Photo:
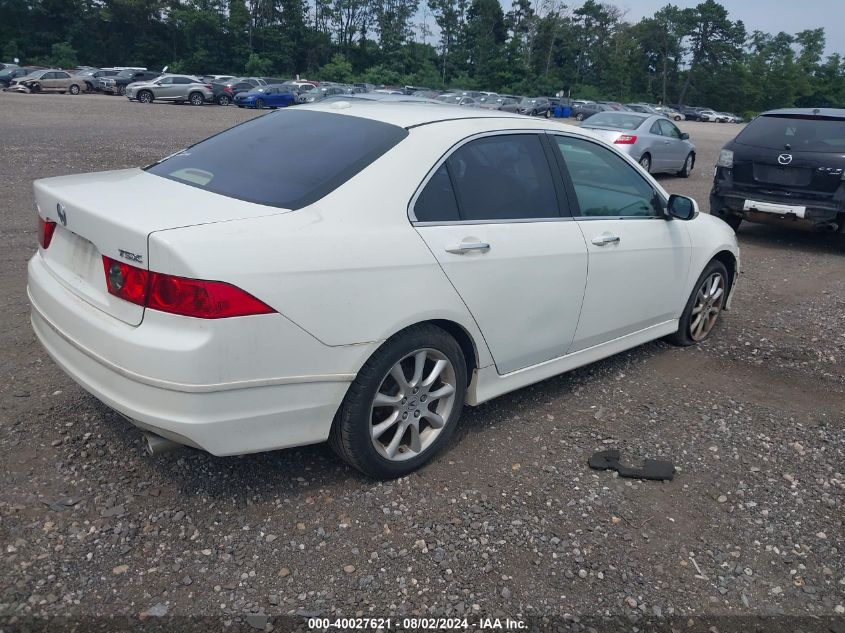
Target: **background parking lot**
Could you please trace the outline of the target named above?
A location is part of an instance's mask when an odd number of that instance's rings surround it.
[[[0,372],[0,454],[4,463],[0,496],[0,615],[205,615],[262,625],[261,615],[308,614],[329,616],[626,614],[640,616],[770,614],[830,616],[845,613],[845,533],[842,507],[845,497],[845,241],[842,236],[807,234],[746,223],[739,230],[743,270],[733,306],[706,344],[685,349],[654,343],[466,410],[451,446],[424,471],[394,482],[376,484],[344,465],[324,446],[222,459],[188,449],[153,459],[143,455],[140,432],[77,387],[47,356],[30,332],[25,265],[35,249],[33,178],[144,165],[261,112],[231,108],[133,104],[122,98],[0,94]],[[705,211],[718,149],[741,128],[729,124],[679,122],[697,146],[698,160],[691,178],[658,177],[666,190],[695,197]],[[679,471],[673,482],[639,482],[588,470],[586,460],[594,450],[619,447],[627,461],[656,456],[674,461]],[[279,152],[297,151],[279,140]]]

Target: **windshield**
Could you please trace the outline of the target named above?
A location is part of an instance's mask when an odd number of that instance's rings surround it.
[[[627,130],[635,130],[639,128],[645,120],[645,117],[632,114],[625,114],[613,111],[611,112],[602,112],[591,117],[588,121],[584,123],[584,127],[602,127]]]
[[[256,118],[212,137],[146,168],[150,173],[211,192],[254,203],[295,210],[311,204],[333,191],[403,140],[409,133],[402,127],[353,116],[302,110],[285,110]],[[279,151],[284,148],[296,148],[296,151]],[[230,156],[237,156],[238,160],[232,161]]]
[[[134,70],[126,70],[119,72],[116,76],[120,78],[131,78],[134,76],[135,72]]]
[[[777,150],[791,150],[801,152],[834,152],[839,153],[845,151],[845,119],[830,117],[814,117],[810,115],[763,115],[753,120],[739,135],[736,140],[738,143]]]
[[[446,103],[459,103],[463,97],[460,95],[445,95],[437,98],[437,100]]]

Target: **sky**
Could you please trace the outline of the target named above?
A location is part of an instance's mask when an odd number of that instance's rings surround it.
[[[826,54],[837,52],[845,55],[845,0],[717,0],[727,9],[732,20],[743,20],[748,33],[758,30],[775,34],[782,31],[792,34],[803,30],[824,27],[827,45]],[[625,19],[630,22],[636,22],[645,17],[650,17],[668,3],[684,8],[696,6],[702,0],[605,0],[627,11]],[[576,0],[566,3],[575,6],[580,6],[580,0]],[[509,0],[503,0],[503,4],[507,4]]]

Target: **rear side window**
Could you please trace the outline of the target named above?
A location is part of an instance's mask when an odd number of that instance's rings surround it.
[[[461,219],[468,221],[487,221],[539,219],[559,217],[558,203],[550,168],[539,137],[532,134],[496,135],[472,141],[460,147],[447,160],[449,172],[456,191]]]
[[[813,117],[799,115],[783,116],[764,115],[755,119],[737,136],[736,143],[782,151],[789,150],[800,152],[845,152],[845,119]]]
[[[460,220],[456,199],[448,171],[447,163],[443,163],[435,172],[418,197],[414,209],[416,220],[420,222],[443,222]]]
[[[279,208],[298,209],[311,204],[340,186],[404,139],[409,133],[402,127],[353,116],[322,112],[284,110],[251,120],[212,137],[146,168],[150,173],[185,184],[233,198]]]

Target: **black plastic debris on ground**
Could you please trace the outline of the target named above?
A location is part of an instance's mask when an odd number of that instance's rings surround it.
[[[594,453],[588,460],[589,467],[598,470],[616,470],[620,477],[651,480],[670,480],[674,479],[675,469],[673,463],[665,460],[645,459],[641,468],[625,466],[620,463],[621,455],[619,450],[607,450]]]

